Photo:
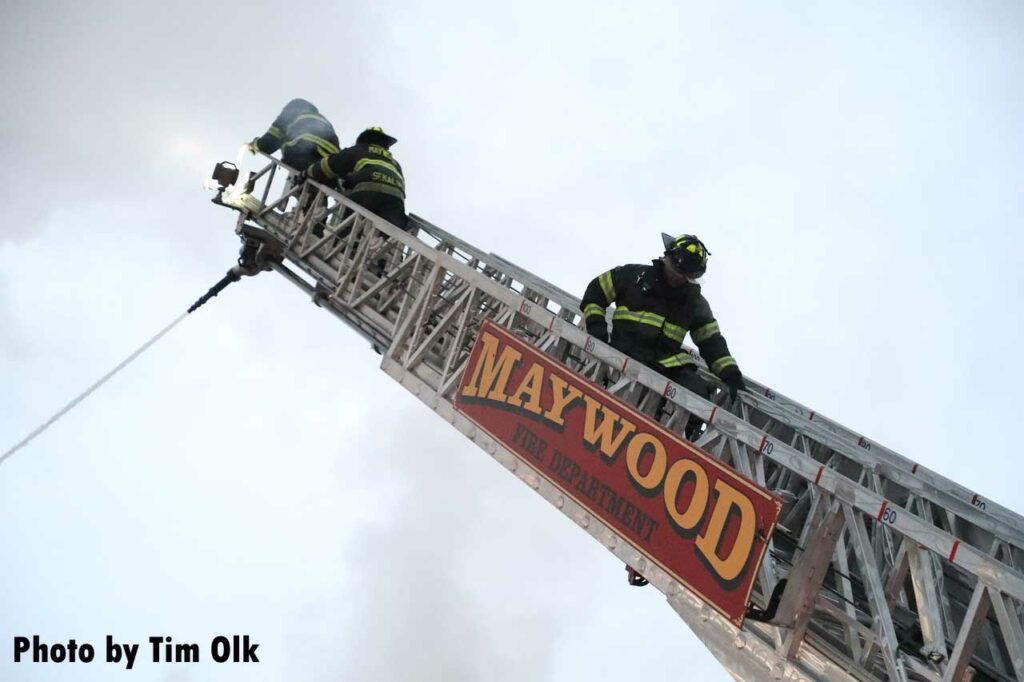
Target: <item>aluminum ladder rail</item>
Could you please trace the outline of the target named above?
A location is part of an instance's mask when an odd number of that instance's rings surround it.
[[[743,415],[746,420],[824,463],[867,486],[886,499],[888,515],[912,512],[931,521],[960,540],[989,553],[1017,571],[1024,565],[1020,529],[1024,529],[1019,516],[949,480],[797,403],[767,386],[748,378],[748,383],[756,395],[744,395]],[[939,614],[933,617],[934,621],[942,620],[943,630],[933,629],[932,642],[938,641],[940,632],[954,632],[950,618],[960,618],[970,603],[971,594],[962,575],[949,571],[935,579],[953,581],[948,588],[953,597],[944,597]],[[815,489],[784,474],[770,482],[776,489],[789,492],[797,500],[784,517],[780,532],[785,533],[795,515],[807,512],[814,503]],[[490,258],[549,298],[568,308],[578,309],[580,301],[492,254]],[[884,531],[873,549],[884,554],[886,569],[893,577],[906,575],[912,555],[901,553]],[[945,656],[952,643],[945,647],[930,644],[925,651],[936,656]],[[422,220],[432,231],[457,244],[454,237]],[[485,256],[464,242],[460,247],[480,258]],[[918,565],[917,572],[938,570]],[[687,348],[699,360],[699,354]],[[713,377],[705,372],[705,377],[713,381]],[[839,545],[849,551],[844,542]]]
[[[738,415],[686,391],[592,338],[581,329],[578,301],[557,287],[420,219],[413,220],[414,235],[403,232],[312,181],[280,191],[288,168],[273,159],[251,179],[253,192],[225,191],[222,202],[243,211],[237,222],[257,225],[287,246],[280,272],[383,352],[381,368],[613,552],[645,574],[730,673],[741,679],[960,679],[972,671],[976,679],[1024,680],[1024,637],[1021,619],[1024,579],[1018,568],[1020,543],[999,524],[1018,517],[994,505],[952,505],[935,488],[941,479],[921,477],[926,486],[904,481],[906,462],[880,447],[870,451],[844,441],[851,432],[818,417],[760,383],[749,381],[758,393],[743,396]],[[758,483],[783,492],[789,500],[754,591],[761,604],[782,576],[790,579],[773,625],[749,621],[740,631],[650,563],[636,549],[454,411],[451,401],[478,326],[489,317],[589,379],[606,380],[609,390],[651,414],[663,395],[670,402],[661,422],[679,433],[692,413],[709,423],[698,444]],[[317,206],[322,196],[330,200],[326,216],[287,211],[290,198]],[[327,224],[322,239],[312,234],[315,220]],[[988,533],[994,547],[981,547]],[[963,488],[950,484],[947,496]]]
[[[887,517],[911,510],[935,523],[961,540],[998,557],[1015,570],[1022,565],[1020,517],[953,482],[940,476],[797,403],[767,386],[748,378],[748,383],[756,394],[744,396],[743,417],[778,438],[784,435],[789,444],[868,486],[886,499]],[[579,300],[492,254],[484,254],[437,227],[418,219],[430,232],[478,258],[488,258],[544,296],[566,308],[579,309]],[[782,533],[794,515],[806,512],[815,501],[816,490],[784,474],[770,481],[777,490],[787,491],[797,499],[785,516]],[[880,535],[874,547],[876,552],[885,551],[886,568],[894,580],[906,575],[913,555],[899,551],[890,538]],[[954,573],[949,578],[959,582],[949,588],[954,594],[952,606],[944,596],[941,613],[932,620],[942,619],[945,631],[952,632],[950,609],[960,617],[970,603],[971,591],[964,591],[964,578]],[[931,645],[925,650],[934,656],[946,656],[946,647]],[[936,571],[917,562],[917,572]],[[774,447],[773,441],[766,441],[765,447]],[[937,639],[937,633],[933,627],[932,641]],[[699,361],[699,354],[687,348]],[[714,381],[714,377],[705,372],[705,377]]]
[[[1024,567],[1024,519],[1010,510],[853,431],[767,386],[747,377],[748,386],[756,395],[744,397],[749,410],[747,418],[756,420],[768,430],[777,429],[798,432],[802,439],[791,438],[801,449],[822,452],[849,460],[846,464],[859,466],[858,475],[872,474],[870,482],[876,489],[901,506],[918,501],[939,503],[942,515],[935,515],[945,528],[963,540],[994,554],[999,550],[1012,567]],[[489,259],[541,295],[565,308],[579,310],[580,300],[494,254],[485,254],[429,222],[414,216],[417,224],[463,251],[480,259]],[[706,366],[695,349],[684,346],[706,371]],[[714,382],[714,376],[705,371],[704,377]]]

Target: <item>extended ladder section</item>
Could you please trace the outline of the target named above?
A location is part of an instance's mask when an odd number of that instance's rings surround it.
[[[727,404],[721,390],[712,402],[687,391],[584,332],[577,297],[414,216],[408,234],[364,210],[337,192],[310,181],[296,185],[286,181],[293,171],[272,158],[266,165],[242,186],[226,188],[216,200],[239,211],[238,233],[257,228],[284,247],[284,261],[275,268],[382,352],[382,369],[625,562],[637,568],[658,590],[731,674],[738,679],[897,680],[1024,680],[1024,523],[1020,516],[753,380],[737,404]],[[747,620],[741,630],[662,570],[634,546],[456,411],[453,398],[480,326],[486,319],[497,323],[556,362],[593,381],[681,435],[692,414],[707,424],[695,444],[786,501],[754,586],[753,601],[763,609],[780,579],[787,579],[777,611],[769,623]],[[716,387],[721,383],[701,365],[701,373]]]

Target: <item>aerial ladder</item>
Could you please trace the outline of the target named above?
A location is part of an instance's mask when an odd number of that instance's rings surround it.
[[[585,333],[577,298],[493,253],[487,252],[413,214],[406,232],[366,211],[333,188],[297,178],[294,170],[265,155],[260,169],[240,176],[234,164],[217,164],[214,202],[237,211],[236,232],[244,242],[239,263],[218,286],[264,270],[276,270],[363,338],[381,355],[381,369],[661,591],[671,606],[733,677],[743,680],[1024,680],[1024,518],[747,376],[748,391],[731,403],[722,389],[710,400],[686,390]],[[484,323],[497,325],[545,356],[681,436],[692,415],[706,423],[694,445],[780,499],[781,509],[753,584],[747,618],[738,626],[665,570],[641,548],[552,483],[457,409],[456,393],[479,331]],[[721,388],[694,350],[684,347],[698,362],[702,377]]]

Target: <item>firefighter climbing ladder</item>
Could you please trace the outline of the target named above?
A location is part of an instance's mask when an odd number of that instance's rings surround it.
[[[274,159],[242,184],[223,187],[215,201],[239,210],[236,232],[284,254],[273,267],[382,352],[382,369],[620,558],[643,573],[732,675],[745,680],[1024,680],[1024,520],[1015,513],[856,433],[753,380],[737,405],[725,405],[721,391],[713,403],[685,390],[586,334],[580,327],[578,299],[522,269],[413,216],[411,233],[403,232],[320,184],[285,182],[292,171]],[[607,390],[681,434],[691,413],[709,423],[696,444],[787,501],[754,586],[754,602],[762,608],[780,579],[788,578],[776,613],[769,623],[748,620],[740,630],[663,571],[615,532],[454,410],[454,394],[480,324],[488,318],[570,369],[607,386]],[[302,213],[295,206],[320,206],[326,197],[327,211]],[[656,409],[664,396],[669,409]],[[702,366],[704,377],[719,385]]]

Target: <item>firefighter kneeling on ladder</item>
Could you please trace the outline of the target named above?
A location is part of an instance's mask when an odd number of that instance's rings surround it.
[[[389,149],[398,141],[378,127],[372,127],[363,131],[356,139],[356,144],[324,158],[308,167],[303,175],[322,184],[332,185],[340,181],[342,188],[348,197],[358,204],[403,230],[407,230],[407,217],[405,211],[405,182],[401,167]]]
[[[732,401],[745,386],[742,376],[697,281],[705,273],[709,252],[696,236],[684,235],[677,238],[662,234],[665,249],[664,256],[648,265],[632,264],[616,267],[602,274],[589,283],[581,303],[588,333],[661,373],[668,378],[704,398],[710,398],[711,388],[698,374],[695,360],[681,348],[687,330],[711,370],[726,384]],[[685,429],[687,438],[694,441],[699,434],[703,422],[693,415]],[[627,567],[630,585],[645,586],[648,582],[631,567]],[[610,336],[606,320],[606,308],[616,304]]]

